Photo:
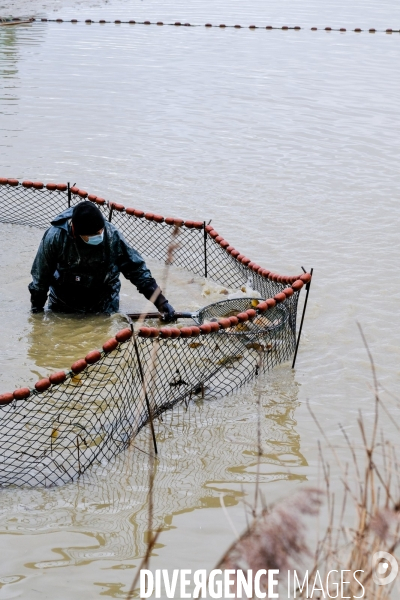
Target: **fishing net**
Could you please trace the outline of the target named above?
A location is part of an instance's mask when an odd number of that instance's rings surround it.
[[[92,352],[72,365],[70,372],[59,372],[37,383],[34,389],[24,388],[0,396],[0,429],[2,440],[2,459],[0,486],[16,485],[41,486],[59,485],[75,480],[94,463],[105,463],[128,446],[131,440],[143,426],[177,404],[187,404],[196,397],[214,398],[230,392],[252,379],[262,370],[268,370],[292,357],[296,343],[296,316],[299,292],[307,278],[275,276],[234,251],[216,231],[202,223],[167,218],[122,207],[93,196],[88,196],[123,233],[128,241],[143,255],[165,261],[171,259],[171,237],[180,239],[173,253],[173,264],[195,274],[204,275],[216,282],[231,287],[250,286],[260,294],[260,299],[243,297],[224,300],[198,311],[197,326],[189,326],[185,323],[161,328],[141,324],[124,330],[103,345],[103,350]],[[64,185],[20,184],[13,180],[0,180],[0,221],[45,228],[55,216],[67,207],[87,197],[85,192]]]
[[[300,451],[300,441],[294,416],[298,403],[298,387],[293,373],[284,365],[261,376],[245,387],[245,395],[234,392],[215,402],[200,401],[177,405],[154,422],[158,440],[162,440],[162,463],[155,467],[156,473],[153,498],[153,530],[166,526],[177,514],[218,504],[221,487],[230,497],[229,502],[241,500],[241,486],[254,481],[254,468],[257,461],[258,428],[255,424],[258,395],[262,389],[263,418],[260,425],[263,444],[259,482],[264,483],[280,480],[303,481],[302,466],[306,462]],[[0,512],[0,531],[15,534],[49,532],[59,532],[59,523],[63,523],[70,533],[84,531],[90,536],[87,545],[65,544],[62,549],[65,558],[75,564],[82,564],[94,559],[129,560],[146,554],[149,524],[148,519],[149,456],[135,447],[148,450],[148,427],[144,427],[133,441],[131,446],[106,464],[96,463],[81,478],[83,485],[66,485],[57,488],[57,494],[51,493],[52,488],[35,487],[30,489],[27,503],[26,488],[2,490],[2,504]],[[97,537],[102,540],[100,546],[93,545],[90,540]]]

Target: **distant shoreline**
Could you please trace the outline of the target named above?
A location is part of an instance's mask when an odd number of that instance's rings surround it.
[[[52,13],[67,7],[71,7],[75,6],[78,10],[86,6],[93,6],[93,2],[89,0],[10,0],[7,5],[0,9],[0,16],[7,16],[11,15],[16,17],[27,16],[39,16]]]

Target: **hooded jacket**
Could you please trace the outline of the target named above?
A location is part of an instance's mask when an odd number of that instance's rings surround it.
[[[32,280],[28,287],[31,294],[32,308],[38,310],[43,308],[49,292],[49,309],[65,312],[99,312],[112,313],[119,310],[120,272],[136,286],[139,292],[149,299],[158,287],[143,259],[138,252],[128,245],[123,236],[115,226],[105,221],[103,243],[96,245],[89,245],[78,236],[74,238],[70,222],[75,208],[71,207],[63,212],[52,221],[51,226],[45,233],[42,239],[31,270]],[[157,306],[167,301],[161,294],[156,302]]]

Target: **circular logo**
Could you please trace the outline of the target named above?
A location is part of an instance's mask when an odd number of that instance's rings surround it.
[[[373,581],[378,585],[388,585],[394,581],[398,574],[399,568],[397,560],[394,556],[387,552],[383,551],[379,551],[372,556],[372,571]]]

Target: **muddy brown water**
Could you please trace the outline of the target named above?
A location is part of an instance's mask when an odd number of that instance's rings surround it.
[[[106,198],[162,214],[209,220],[235,246],[265,267],[284,273],[298,273],[300,265],[316,269],[296,371],[286,364],[233,395],[210,402],[200,400],[164,416],[157,426],[160,455],[157,465],[154,520],[165,527],[152,564],[156,568],[211,568],[234,537],[219,503],[221,495],[238,530],[246,526],[242,499],[252,500],[256,475],[257,398],[260,393],[263,455],[261,469],[262,490],[268,502],[292,492],[298,484],[319,481],[317,432],[305,404],[306,398],[345,461],[339,421],[354,438],[359,408],[370,422],[373,410],[369,367],[355,321],[360,321],[368,338],[382,385],[395,394],[399,381],[399,337],[398,228],[399,34],[309,32],[310,26],[395,28],[400,21],[399,6],[393,2],[317,3],[272,2],[268,10],[263,2],[191,2],[113,2],[82,4],[53,13],[59,18],[97,18],[307,26],[307,31],[280,31],[40,23],[0,31],[1,127],[0,163],[2,176],[51,181],[69,181]],[[2,552],[0,600],[14,598],[124,597],[144,551],[147,525],[148,439],[144,430],[130,452],[94,469],[84,480],[55,490],[2,490],[0,512],[0,545]],[[31,383],[55,369],[62,368],[99,345],[125,323],[123,315],[83,319],[30,315],[27,291],[30,268],[42,231],[0,223],[1,246],[0,383],[3,391]],[[194,309],[218,297],[219,289],[175,270],[168,278],[167,295],[175,307]],[[133,286],[123,283],[122,310],[139,310],[143,304]],[[161,278],[161,265],[148,261],[156,276]]]

